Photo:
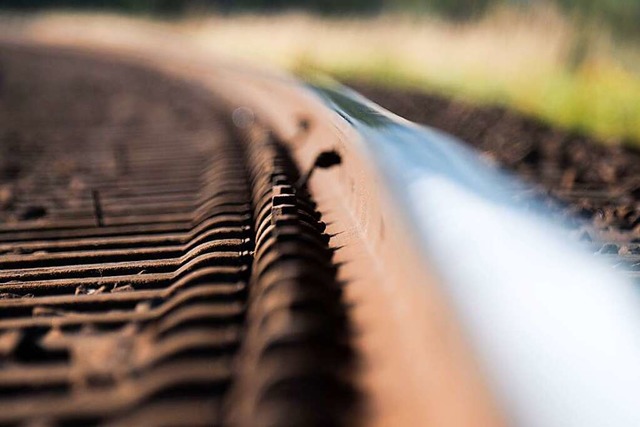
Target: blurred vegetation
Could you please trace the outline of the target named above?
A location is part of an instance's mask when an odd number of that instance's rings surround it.
[[[359,80],[381,85],[444,94],[478,103],[505,105],[557,125],[598,136],[612,143],[640,143],[640,53],[637,42],[623,42],[611,36],[606,29],[585,24],[553,7],[523,9],[503,6],[476,19],[462,22],[443,20],[430,15],[384,14],[368,17],[320,17],[307,14],[245,15],[217,16],[184,22],[184,31],[201,46],[228,57],[235,56],[261,64],[275,64],[301,75],[328,74],[344,81]]]
[[[0,8],[24,11],[56,8],[113,11],[174,18],[172,22],[200,46],[227,55],[287,68],[300,74],[327,73],[341,79],[368,80],[377,84],[406,87],[466,98],[476,102],[504,104],[556,124],[601,136],[613,142],[640,141],[640,0],[0,0]]]
[[[606,24],[625,35],[640,35],[640,0],[634,0],[1,0],[0,7],[4,8],[28,10],[57,7],[68,8],[122,10],[127,12],[170,15],[183,13],[194,10],[214,10],[220,12],[262,12],[290,10],[303,10],[328,14],[342,14],[346,12],[364,14],[392,11],[433,14],[449,19],[458,20],[466,20],[475,18],[494,8],[506,5],[518,7],[537,6],[544,4],[551,4],[559,7],[569,13],[587,21]]]
[[[382,10],[383,0],[2,0],[0,6],[8,9],[29,10],[57,7],[62,8],[116,10],[137,13],[141,12],[145,13],[166,15],[171,14],[180,14],[195,10],[210,10],[220,12],[278,12],[291,9],[312,11],[327,14],[334,14],[347,12],[358,13],[376,12]]]

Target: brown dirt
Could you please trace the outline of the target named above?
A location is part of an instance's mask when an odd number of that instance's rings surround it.
[[[591,222],[594,227],[607,235],[604,240],[618,240],[634,242],[640,237],[640,151],[629,145],[609,145],[588,136],[554,127],[527,116],[499,106],[479,106],[435,95],[383,88],[357,82],[349,84],[368,98],[399,115],[413,121],[440,129],[458,137],[482,152],[485,157],[493,160],[506,169],[541,187],[556,198],[566,203],[570,211]],[[618,250],[625,252],[628,248],[617,245]],[[591,235],[583,235],[583,239],[591,239]],[[624,233],[623,237],[613,238],[620,233]]]
[[[210,107],[211,100],[193,91],[187,94],[179,82],[157,74],[153,80],[143,71],[137,68],[94,58],[91,62],[80,55],[42,49],[27,50],[4,46],[0,51],[0,224],[28,220],[47,220],[55,210],[71,207],[92,192],[87,183],[91,174],[99,174],[106,180],[126,170],[126,138],[166,138],[210,131],[210,122],[218,120]],[[37,187],[44,185],[55,185],[58,191],[45,196]]]

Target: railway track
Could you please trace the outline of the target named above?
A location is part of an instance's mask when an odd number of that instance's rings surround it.
[[[5,80],[3,90],[3,190],[8,193],[1,215],[0,323],[2,351],[0,423],[38,422],[48,425],[220,425],[227,416],[244,425],[338,425],[356,396],[343,372],[350,362],[349,329],[322,220],[304,187],[297,187],[298,171],[276,139],[265,131],[242,135],[231,128],[215,104],[187,85],[170,81],[153,72],[94,62],[77,56],[19,49],[3,49],[0,55]]]
[[[639,353],[632,337],[638,307],[630,285],[610,264],[637,282],[639,243],[630,231],[634,212],[615,208],[594,219],[592,207],[611,203],[610,192],[571,182],[562,169],[546,170],[540,181],[558,183],[555,197],[513,181],[478,161],[475,154],[439,133],[402,122],[346,89],[323,86],[309,87],[252,71],[201,63],[182,68],[166,58],[136,58],[112,51],[106,60],[94,53],[9,42],[0,51],[0,425],[136,425],[329,426],[356,425],[597,425],[605,419],[618,426],[639,418],[632,398],[624,397],[640,380],[632,360]],[[599,259],[594,262],[566,241],[588,239]],[[591,355],[576,363],[576,354]]]

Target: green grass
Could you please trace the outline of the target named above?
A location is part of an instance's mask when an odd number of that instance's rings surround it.
[[[465,72],[437,75],[416,72],[400,63],[391,63],[384,59],[360,61],[349,63],[314,62],[313,58],[303,57],[290,67],[292,71],[304,78],[317,73],[327,73],[342,81],[363,81],[386,87],[407,89],[460,98],[479,104],[503,105],[537,117],[545,122],[599,137],[606,142],[640,144],[640,76],[610,64],[586,64],[576,70],[559,70],[535,76],[524,76],[520,79],[508,80],[497,80],[489,75]]]
[[[467,67],[464,49],[459,48],[467,39],[466,33],[486,35],[481,43],[499,43],[519,29],[505,27],[504,20],[499,19],[470,24],[471,28],[455,28],[444,26],[437,27],[443,34],[444,43],[454,47],[452,55],[436,51],[435,56],[443,56],[446,69],[430,68],[428,61],[414,62],[410,54],[397,58],[383,47],[376,53],[354,54],[346,58],[335,58],[304,51],[286,65],[300,76],[321,72],[330,74],[340,80],[352,81],[359,80],[393,88],[403,88],[461,98],[479,104],[495,104],[510,107],[555,125],[593,135],[609,143],[623,143],[640,144],[640,56],[636,53],[639,46],[631,44],[625,46],[613,41],[602,29],[579,28],[565,17],[556,16],[548,31],[556,31],[564,35],[549,49],[558,51],[553,55],[528,64],[511,45],[502,53],[487,48],[487,63],[475,63]],[[526,36],[520,35],[531,50],[532,58],[547,47],[529,39],[535,38],[538,32],[545,31],[545,25],[537,20],[518,17],[513,25],[524,25]],[[503,63],[508,61],[514,55],[515,69],[508,69]],[[495,67],[488,65],[495,59],[500,64]],[[486,49],[481,45],[472,45],[479,50]],[[485,27],[478,31],[474,26]]]
[[[422,16],[388,15],[365,18],[328,18],[304,14],[208,16],[165,22],[110,15],[82,14],[48,14],[32,19],[29,27],[32,32],[52,34],[73,31],[76,37],[107,39],[114,38],[125,43],[146,37],[155,42],[178,44],[181,49],[193,49],[194,55],[216,54],[288,69],[303,76],[323,72],[341,80],[362,80],[391,87],[399,87],[463,98],[477,103],[505,105],[551,123],[597,136],[607,143],[640,143],[640,45],[615,40],[602,28],[584,26],[552,9],[531,9],[526,11],[506,8],[497,10],[474,22],[456,24]]]

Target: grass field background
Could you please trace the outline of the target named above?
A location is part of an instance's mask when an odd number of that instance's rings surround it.
[[[198,44],[214,47],[223,53],[262,63],[277,64],[303,75],[319,72],[328,73],[340,79],[357,79],[394,87],[403,87],[461,97],[476,102],[507,105],[555,124],[593,134],[614,143],[630,139],[640,140],[640,50],[638,45],[616,41],[603,27],[578,23],[552,9],[527,10],[499,9],[474,22],[452,23],[426,17],[388,15],[365,19],[320,18],[307,15],[239,16],[228,18],[217,17],[182,23],[184,29]]]
[[[116,15],[64,13],[43,13],[29,19],[42,25],[53,23],[64,26],[64,21],[83,22],[87,29],[121,32],[123,28],[144,28],[169,37],[180,37],[181,41],[201,50],[270,66],[282,67],[304,76],[324,72],[342,80],[363,80],[382,85],[439,93],[480,103],[503,104],[561,126],[595,135],[610,143],[633,143],[640,140],[640,42],[618,40],[604,27],[592,20],[588,23],[561,13],[551,7],[522,9],[502,6],[476,19],[459,22],[441,20],[427,15],[385,14],[368,17],[344,18],[295,13],[260,15],[245,14],[225,15],[193,15],[165,21]]]

